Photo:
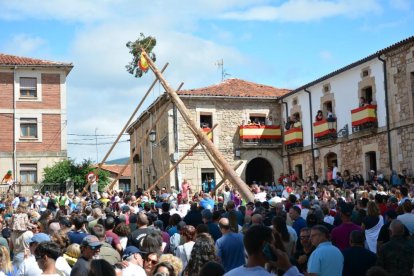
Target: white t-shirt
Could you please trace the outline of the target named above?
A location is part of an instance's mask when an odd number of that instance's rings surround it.
[[[226,192],[228,191],[223,191],[223,204],[226,205],[227,205],[228,201],[230,201],[230,197],[231,195],[230,191]]]
[[[55,265],[56,269],[63,273],[66,276],[70,276],[71,272],[71,268],[70,266],[64,257],[61,256],[57,258]]]
[[[147,276],[147,275],[144,269],[141,267],[130,262],[129,261],[129,265],[126,268],[122,270],[122,276]]]
[[[43,272],[39,267],[34,256],[32,255],[23,260],[24,261],[19,265],[16,276],[17,275],[20,276],[40,276]]]
[[[250,276],[268,276],[275,275],[270,273],[266,270],[266,269],[260,266],[252,267],[247,267],[243,265],[241,266],[236,268],[224,274],[224,276],[245,276],[243,275]]]

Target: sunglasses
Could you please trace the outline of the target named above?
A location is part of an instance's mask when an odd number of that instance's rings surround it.
[[[158,262],[158,260],[155,260],[147,259],[147,262],[152,263],[150,264],[156,265]]]
[[[97,250],[101,248],[101,246],[87,246],[92,250]]]
[[[38,260],[42,258],[44,256],[35,255],[35,259]]]

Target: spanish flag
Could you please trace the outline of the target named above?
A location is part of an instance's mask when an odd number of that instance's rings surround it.
[[[141,54],[139,60],[138,65],[141,70],[145,72],[148,70],[149,66],[147,61],[145,57]]]

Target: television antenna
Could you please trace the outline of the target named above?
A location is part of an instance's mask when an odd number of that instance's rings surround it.
[[[224,63],[223,59],[219,60],[214,64],[217,66],[217,67],[221,69],[222,81],[224,81],[224,80],[227,76],[231,76],[231,74],[228,74],[224,68]]]

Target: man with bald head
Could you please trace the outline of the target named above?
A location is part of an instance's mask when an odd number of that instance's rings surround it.
[[[230,228],[230,224],[228,218],[221,218],[219,221],[219,227],[222,234],[222,237],[217,240],[216,243],[217,253],[226,272],[245,264],[244,247],[243,242],[243,238],[242,234],[232,232]]]
[[[391,222],[390,227],[390,241],[384,244],[378,253],[377,264],[383,268],[392,276],[396,275],[400,276],[407,275],[411,275],[411,270],[413,266],[414,258],[414,244],[413,240],[407,239],[404,236],[404,224],[400,220],[396,219]]]
[[[263,225],[263,219],[262,215],[258,214],[254,214],[251,219],[252,225]]]

